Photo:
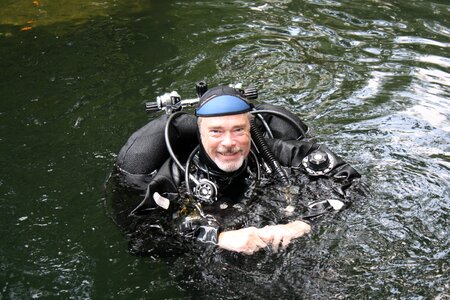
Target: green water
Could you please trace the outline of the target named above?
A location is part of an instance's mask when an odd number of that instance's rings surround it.
[[[449,245],[450,95],[450,5],[445,1],[330,1],[326,0],[206,1],[58,1],[0,1],[0,180],[1,232],[0,269],[1,299],[51,298],[89,299],[248,298],[280,297],[286,299],[448,299],[450,295]],[[165,92],[176,90],[186,98],[194,97],[194,82],[205,78],[210,85],[240,82],[257,85],[261,93],[259,101],[287,106],[312,126],[318,139],[343,156],[362,173],[373,194],[342,214],[333,222],[316,228],[311,237],[276,256],[263,253],[256,257],[212,257],[206,262],[199,277],[189,278],[192,258],[165,260],[128,254],[126,240],[106,213],[104,183],[114,163],[116,154],[129,136],[152,117],[145,114],[144,103]]]

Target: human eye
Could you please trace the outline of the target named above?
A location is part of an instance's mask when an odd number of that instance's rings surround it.
[[[241,135],[245,133],[244,127],[238,127],[234,129],[235,134]]]
[[[209,132],[211,136],[218,136],[223,132],[219,129],[210,129]]]
[[[234,136],[240,136],[244,135],[245,131],[244,128],[238,127],[235,128],[231,131]]]

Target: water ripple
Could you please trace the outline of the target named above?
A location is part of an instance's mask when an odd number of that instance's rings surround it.
[[[109,298],[119,295],[136,299],[144,294],[164,298],[204,288],[205,298],[250,298],[261,297],[343,299],[446,299],[449,289],[450,151],[450,110],[449,5],[441,1],[337,1],[329,0],[133,1],[116,0],[84,5],[71,1],[37,7],[38,1],[10,3],[0,17],[6,25],[1,28],[0,39],[5,59],[3,81],[7,98],[0,113],[5,122],[2,140],[8,153],[3,164],[8,173],[0,182],[5,200],[3,218],[15,226],[2,229],[6,246],[2,251],[1,266],[11,272],[2,295],[20,297],[72,296],[76,298],[94,298],[105,292]],[[315,137],[341,155],[360,171],[371,192],[330,222],[317,223],[311,236],[294,242],[284,253],[261,252],[252,257],[212,251],[197,257],[180,256],[166,264],[150,259],[132,259],[126,252],[123,237],[116,237],[119,266],[111,274],[110,247],[99,242],[99,235],[111,239],[109,227],[102,223],[101,208],[95,204],[102,193],[99,187],[118,147],[131,132],[146,121],[140,106],[145,98],[177,89],[184,98],[193,96],[193,82],[205,78],[210,85],[234,83],[255,84],[261,92],[259,101],[283,105],[305,119],[315,130]],[[33,14],[40,19],[24,31],[19,28]],[[55,36],[62,28],[71,34]],[[202,271],[193,275],[193,264]],[[247,278],[251,283],[242,283],[240,278]]]

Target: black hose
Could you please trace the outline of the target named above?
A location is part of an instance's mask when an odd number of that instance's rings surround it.
[[[285,114],[284,113],[272,110],[255,110],[250,112],[251,114],[255,114],[259,115],[263,113],[266,113],[275,115],[284,119],[290,123],[297,129],[300,134],[298,138],[296,139],[298,140],[301,138],[306,138],[306,134],[303,128],[293,119]],[[267,130],[268,125],[266,124],[268,123],[263,122]],[[270,128],[268,130],[270,133]]]
[[[176,156],[171,146],[169,135],[169,128],[171,123],[173,119],[181,115],[181,114],[185,114],[185,112],[176,112],[172,114],[171,114],[167,121],[165,128],[165,140],[167,149],[171,157],[177,165],[182,172],[186,172],[184,168]]]
[[[185,180],[186,190],[188,195],[191,200],[194,200],[193,195],[192,188],[191,190],[189,179],[190,179],[189,177],[190,173],[189,173],[191,162],[193,158],[198,151],[199,149],[199,144],[190,154],[186,163],[185,172]]]
[[[260,152],[263,158],[269,166],[274,173],[278,176],[282,183],[286,186],[290,184],[288,177],[275,157],[275,156],[269,147],[262,134],[258,129],[254,120],[252,120],[251,125],[251,131],[252,139],[257,148]]]

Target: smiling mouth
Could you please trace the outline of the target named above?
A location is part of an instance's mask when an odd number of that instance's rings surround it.
[[[221,155],[226,156],[233,156],[240,153],[239,151],[237,152],[230,152],[220,153]]]
[[[222,157],[224,159],[232,159],[236,158],[241,155],[239,154],[243,151],[240,150],[231,152],[230,151],[224,152],[218,152],[221,158]]]

